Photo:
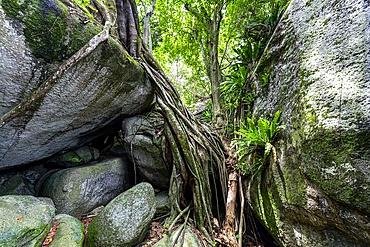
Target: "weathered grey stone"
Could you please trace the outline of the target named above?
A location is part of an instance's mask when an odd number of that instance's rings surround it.
[[[136,114],[144,110],[151,104],[154,92],[152,86],[143,70],[127,53],[115,39],[110,38],[102,43],[89,55],[70,68],[44,96],[36,100],[33,104],[4,126],[0,122],[0,169],[11,167],[32,162],[74,149],[102,134],[116,121],[121,121],[123,116]],[[22,0],[2,0],[0,8],[0,113],[1,117],[31,95],[62,63],[76,52],[101,30],[90,22],[85,23],[78,14],[68,12],[65,6],[57,0],[33,0],[26,2]]]
[[[57,172],[50,176],[44,183],[40,191],[40,196],[44,196],[52,198],[56,206],[57,214],[68,214],[77,217],[88,212],[101,205],[105,205],[111,200],[121,193],[131,185],[127,184],[129,173],[127,172],[129,159],[122,157],[118,158],[112,158],[93,165],[83,166],[65,169]]]
[[[155,196],[156,200],[156,217],[168,214],[170,211],[171,210],[170,205],[168,193],[168,191],[162,191]]]
[[[165,190],[169,188],[170,175],[163,158],[164,154],[163,155],[161,142],[164,135],[156,136],[163,128],[164,124],[163,120],[158,113],[153,112],[146,116],[141,115],[125,119],[122,124],[122,127],[124,135],[124,145],[129,157],[135,164],[142,178],[157,187]]]
[[[17,172],[13,169],[9,171],[4,171],[0,172],[0,185],[1,187],[4,183],[17,174]]]
[[[60,166],[68,168],[69,167],[73,167],[85,164],[92,160],[98,159],[99,155],[99,150],[95,148],[86,146],[82,146],[84,147],[81,147],[76,150],[70,151],[66,153],[51,159],[49,162],[53,163],[57,163]]]
[[[178,247],[182,246],[185,247],[199,247],[203,246],[200,242],[195,234],[187,227],[183,231],[182,230],[180,234],[180,228],[177,229],[171,232],[170,236],[168,235],[164,236],[160,241],[153,245],[153,247],[165,247],[172,246],[172,244],[177,236],[177,240],[175,245],[173,246]],[[183,245],[181,245],[181,244],[183,240]]]
[[[269,73],[269,86],[259,89],[254,109],[254,120],[282,109],[282,121],[287,127],[276,139],[278,163],[270,162],[269,170],[251,182],[248,197],[253,209],[281,246],[370,246],[370,144],[369,140],[370,134],[370,35],[370,5],[369,1],[361,0],[348,1],[344,0],[333,1],[315,0],[306,1],[292,0],[277,28],[267,48],[265,56],[259,65],[258,74]]]
[[[60,214],[55,217],[55,221],[59,221],[59,227],[57,231],[54,239],[50,245],[48,246],[51,247],[82,247],[83,242],[84,238],[84,227],[80,221],[78,219],[66,214]]]
[[[5,247],[17,247],[22,246],[39,247],[42,243],[52,225],[53,219],[55,215],[55,208],[46,203],[43,202],[32,196],[26,196],[13,195],[9,196],[0,196],[0,246]]]
[[[35,195],[35,192],[34,187],[28,179],[24,176],[20,174],[17,174],[4,183],[0,188],[0,196],[7,195]]]
[[[154,188],[148,183],[141,183],[137,185],[118,196],[107,205],[94,220],[90,225],[86,240],[85,247],[100,246],[110,246],[131,247],[141,242],[144,238],[154,217],[156,208],[155,203]]]

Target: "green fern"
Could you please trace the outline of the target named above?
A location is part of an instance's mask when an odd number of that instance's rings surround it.
[[[249,118],[247,119],[249,127],[247,128],[244,124],[242,127],[237,133],[241,138],[234,138],[232,142],[237,148],[237,153],[239,157],[238,168],[241,169],[244,174],[252,174],[253,176],[259,173],[271,151],[275,162],[277,161],[276,150],[273,144],[274,139],[277,132],[286,127],[278,125],[278,121],[280,117],[281,111],[277,111],[274,116],[272,122],[269,121],[263,118],[260,118],[257,123],[257,128],[253,121]],[[246,160],[250,154],[252,157],[252,161],[250,165]],[[259,155],[260,152],[263,151],[263,155]]]

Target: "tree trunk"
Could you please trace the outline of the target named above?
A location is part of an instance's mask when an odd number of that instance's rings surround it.
[[[226,207],[226,215],[225,220],[223,224],[223,230],[226,237],[228,241],[228,246],[235,247],[239,246],[235,236],[234,227],[235,229],[235,217],[236,199],[238,183],[237,179],[237,175],[235,171],[229,175],[229,184],[230,182],[229,188]]]
[[[156,4],[156,0],[152,0],[149,9],[147,10],[145,5],[143,1],[141,1],[142,4],[144,8],[145,14],[144,22],[143,27],[143,41],[144,45],[148,48],[149,52],[152,53],[152,35],[150,25],[150,19],[154,12],[155,4]]]
[[[207,33],[208,31],[208,55],[209,59],[208,63],[209,67],[208,69],[210,82],[211,82],[212,102],[213,115],[212,118],[213,125],[217,128],[220,128],[224,126],[224,120],[223,115],[221,111],[220,92],[220,85],[222,81],[221,68],[218,59],[218,50],[219,32],[221,20],[222,20],[221,7],[216,7],[213,12],[213,18],[209,21],[208,28]]]
[[[129,51],[132,56],[139,56],[138,62],[147,73],[149,78],[156,88],[157,103],[162,111],[167,126],[164,132],[167,140],[170,144],[173,160],[173,166],[169,194],[171,205],[171,220],[178,219],[177,214],[183,214],[184,210],[192,204],[193,218],[199,230],[214,239],[211,221],[213,217],[211,204],[213,195],[220,204],[226,204],[227,182],[227,174],[225,166],[225,150],[218,134],[214,132],[207,126],[198,121],[188,110],[183,103],[173,84],[168,79],[159,65],[152,56],[150,51],[144,46],[135,51],[136,44],[140,44],[139,30],[133,30],[135,26],[131,24],[137,19],[137,12],[134,11],[133,4],[127,0],[116,0],[118,25],[120,37],[123,43]],[[216,192],[219,188],[223,192],[222,197],[218,198]],[[193,195],[190,203],[186,195]],[[154,10],[155,1],[153,0],[152,5]],[[211,177],[214,181],[211,187]]]
[[[213,110],[212,121],[213,125],[217,128],[224,127],[225,124],[223,115],[221,111],[220,92],[219,88],[222,81],[221,68],[218,59],[218,42],[219,38],[220,24],[222,19],[222,15],[221,11],[225,3],[221,1],[219,1],[213,11],[209,16],[203,7],[200,12],[195,9],[189,4],[184,5],[185,9],[194,15],[203,25],[206,29],[206,42],[207,50],[205,49],[200,32],[197,27],[193,29],[193,36],[197,41],[200,47],[203,59],[207,74],[211,84],[212,102],[212,112]]]
[[[209,53],[210,61],[209,69],[210,73],[209,78],[211,83],[212,101],[213,116],[212,121],[214,126],[217,128],[223,127],[224,123],[224,122],[221,110],[220,93],[220,85],[222,81],[221,76],[221,71],[220,66],[218,62],[218,56],[217,47],[215,50],[214,47],[216,46],[211,44],[212,49]]]
[[[136,6],[132,1],[128,0],[116,0],[117,15],[118,33],[122,43],[125,47],[129,54],[135,58],[139,56],[138,52],[140,49],[139,44],[140,44],[139,40],[139,36],[137,18],[138,20]]]

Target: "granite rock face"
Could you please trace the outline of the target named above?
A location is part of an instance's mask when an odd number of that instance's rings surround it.
[[[268,113],[273,114],[278,110],[282,111],[282,123],[288,127],[278,135],[276,144],[278,160],[276,164],[271,160],[268,171],[250,183],[248,197],[253,209],[281,246],[370,246],[370,240],[370,132],[370,2],[363,0],[348,1],[344,0],[333,1],[315,0],[292,0],[273,35],[258,68],[258,75],[269,73],[269,86],[256,89],[258,95],[253,114],[255,122],[259,117],[266,117]]]
[[[186,226],[184,230],[179,228],[171,232],[170,237],[169,235],[165,235],[162,239],[153,245],[153,247],[166,247],[171,246],[174,241],[175,241],[176,237],[178,237],[174,247],[181,247],[179,246],[188,247],[199,247],[204,246],[199,240],[197,237],[190,228]]]
[[[51,163],[55,163],[58,166],[65,167],[63,168],[68,168],[82,165],[88,163],[89,161],[97,159],[99,156],[99,150],[95,148],[86,146],[84,146],[77,149],[78,150],[73,150],[66,153],[53,158],[47,162]]]
[[[144,72],[141,68],[114,39],[109,38],[83,59],[70,68],[57,82],[52,88],[9,122],[5,124],[0,123],[0,170],[11,167],[36,161],[77,148],[103,133],[112,124],[121,121],[124,116],[136,114],[144,110],[151,104],[154,93],[153,88]],[[66,7],[60,1],[48,0],[44,1],[34,0],[25,2],[21,0],[1,0],[0,8],[0,118],[31,96],[49,76],[57,70],[60,65],[74,54],[88,42],[93,36],[101,31],[99,27],[89,22],[85,23],[77,13],[69,13]],[[53,30],[48,33],[44,30]]]
[[[35,192],[34,187],[31,183],[27,178],[20,174],[17,174],[2,185],[0,187],[0,196],[7,195],[35,195]]]
[[[169,198],[168,191],[162,191],[155,196],[156,202],[156,217],[162,216],[167,214],[171,212],[170,202]]]

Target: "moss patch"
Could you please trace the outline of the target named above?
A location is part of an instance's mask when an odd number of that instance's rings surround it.
[[[311,139],[304,142],[302,146],[303,150],[302,165],[303,170],[325,193],[334,198],[343,202],[368,210],[370,203],[368,199],[370,195],[368,181],[368,175],[366,169],[370,155],[370,133],[367,131],[356,133],[348,133],[335,130],[336,131],[318,133]]]
[[[3,0],[1,4],[5,13],[20,21],[25,25],[24,34],[29,45],[33,49],[33,53],[36,57],[45,59],[46,61],[57,60],[61,61],[70,57],[81,48],[96,34],[101,30],[89,23],[85,24],[81,24],[77,17],[70,15],[63,5],[56,1],[52,0]]]

